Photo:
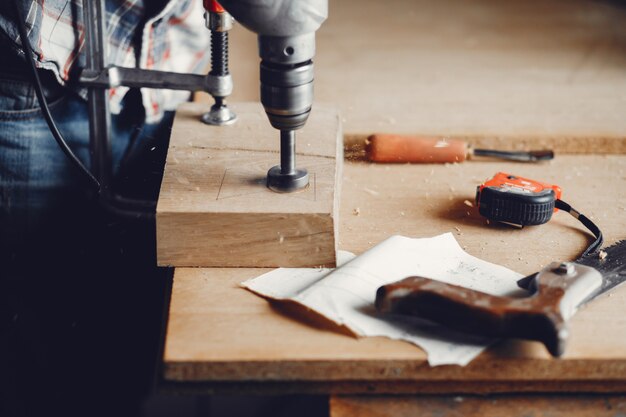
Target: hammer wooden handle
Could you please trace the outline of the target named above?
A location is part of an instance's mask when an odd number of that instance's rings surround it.
[[[603,276],[594,268],[576,263],[562,263],[554,262],[538,273],[523,280],[532,283],[531,288],[535,290],[533,295],[522,298],[495,296],[463,287],[421,277],[411,277],[379,288],[376,295],[376,306],[379,311],[415,315],[463,332],[478,335],[528,339],[542,342],[553,356],[561,356],[564,352],[568,335],[567,320],[575,314],[579,305],[599,291],[603,283]]]
[[[566,323],[558,308],[564,293],[562,288],[549,288],[539,296],[518,299],[514,298],[496,296],[422,277],[410,277],[401,281],[380,287],[376,296],[376,307],[381,312],[405,314],[421,317],[465,333],[486,336],[529,339],[542,342],[553,356],[559,356],[564,352],[567,332]]]
[[[369,160],[373,162],[396,163],[447,163],[462,162],[466,160],[468,152],[468,148],[467,143],[463,141],[431,137],[384,134],[376,134],[369,136],[366,147],[366,153]]]

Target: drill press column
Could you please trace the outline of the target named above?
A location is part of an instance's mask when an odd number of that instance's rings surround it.
[[[233,19],[231,15],[223,9],[221,5],[215,0],[205,0],[204,2],[206,25],[211,32],[211,70],[208,76],[208,81],[212,88],[211,93],[215,101],[209,112],[205,113],[202,117],[204,123],[217,126],[233,124],[236,120],[236,116],[226,104],[225,98],[232,93],[233,84],[228,65],[228,49],[229,45],[228,32],[232,27],[233,23]]]

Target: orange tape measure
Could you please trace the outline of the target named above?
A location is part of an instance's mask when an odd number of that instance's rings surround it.
[[[505,173],[501,172],[477,187],[476,196],[476,203],[481,215],[491,220],[517,226],[538,225],[548,222],[551,218],[553,213],[560,209],[567,212],[577,219],[593,233],[596,239],[583,254],[583,256],[599,249],[603,241],[602,233],[598,227],[588,218],[561,200],[562,190],[558,185],[549,184]]]

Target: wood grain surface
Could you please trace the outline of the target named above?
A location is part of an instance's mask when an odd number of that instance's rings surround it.
[[[596,300],[577,314],[571,322],[572,334],[567,352],[561,360],[551,359],[541,344],[532,342],[508,341],[494,346],[466,367],[451,366],[429,367],[423,352],[409,343],[379,338],[359,339],[300,316],[288,307],[276,306],[240,288],[238,283],[263,273],[268,269],[183,269],[176,269],[173,287],[164,356],[164,377],[166,381],[222,389],[311,392],[490,392],[579,390],[609,392],[626,390],[626,287]],[[546,182],[555,182],[563,188],[563,199],[593,219],[604,231],[608,244],[626,236],[626,156],[614,155],[559,156],[551,163],[535,164],[496,162],[476,162],[447,165],[379,165],[360,163],[346,163],[341,204],[340,248],[360,253],[393,234],[422,238],[452,231],[461,245],[471,254],[528,275],[554,260],[575,259],[592,239],[577,221],[565,213],[557,212],[548,224],[519,230],[486,222],[472,205],[476,185],[500,170]]]
[[[219,127],[206,125],[200,121],[200,115],[207,109],[199,103],[187,103],[179,108],[175,118],[157,210],[157,250],[159,265],[221,267],[334,266],[337,246],[339,187],[343,162],[341,142],[341,126],[336,108],[320,106],[305,128],[297,133],[297,166],[309,169],[310,183],[306,189],[293,193],[277,193],[269,190],[265,184],[267,169],[280,164],[278,131],[271,127],[260,103],[239,103],[232,106],[239,119],[235,125]]]
[[[372,396],[357,396],[351,397],[333,396],[330,401],[330,417],[410,417],[419,416],[456,417],[460,416],[469,417],[587,417],[617,417],[626,414],[626,396],[585,396],[559,395],[537,396],[522,395],[476,396],[459,396],[450,397],[422,396],[392,396],[388,397]]]
[[[329,17],[317,34],[315,94],[317,103],[328,102],[337,104],[342,112],[347,144],[361,151],[364,138],[373,133],[402,133],[457,137],[480,147],[504,148],[549,147],[559,152],[592,153],[626,153],[626,118],[623,111],[626,100],[626,10],[621,2],[582,0],[532,0],[521,2],[490,0],[463,1],[395,0],[384,1],[330,0]],[[255,36],[240,26],[232,30],[231,65],[235,87],[230,102],[259,100],[258,55]]]

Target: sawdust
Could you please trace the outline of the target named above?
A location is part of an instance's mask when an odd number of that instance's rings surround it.
[[[464,204],[469,207],[474,207],[474,204],[469,200],[464,200]]]
[[[598,255],[598,257],[600,260],[604,260],[607,256],[607,252],[606,252],[603,250],[601,250]]]
[[[380,193],[377,191],[367,188],[363,188],[363,191],[367,192],[369,194],[374,196],[378,196]]]
[[[358,208],[354,208],[352,212],[352,214],[356,216],[360,215],[360,208],[356,207]]]

